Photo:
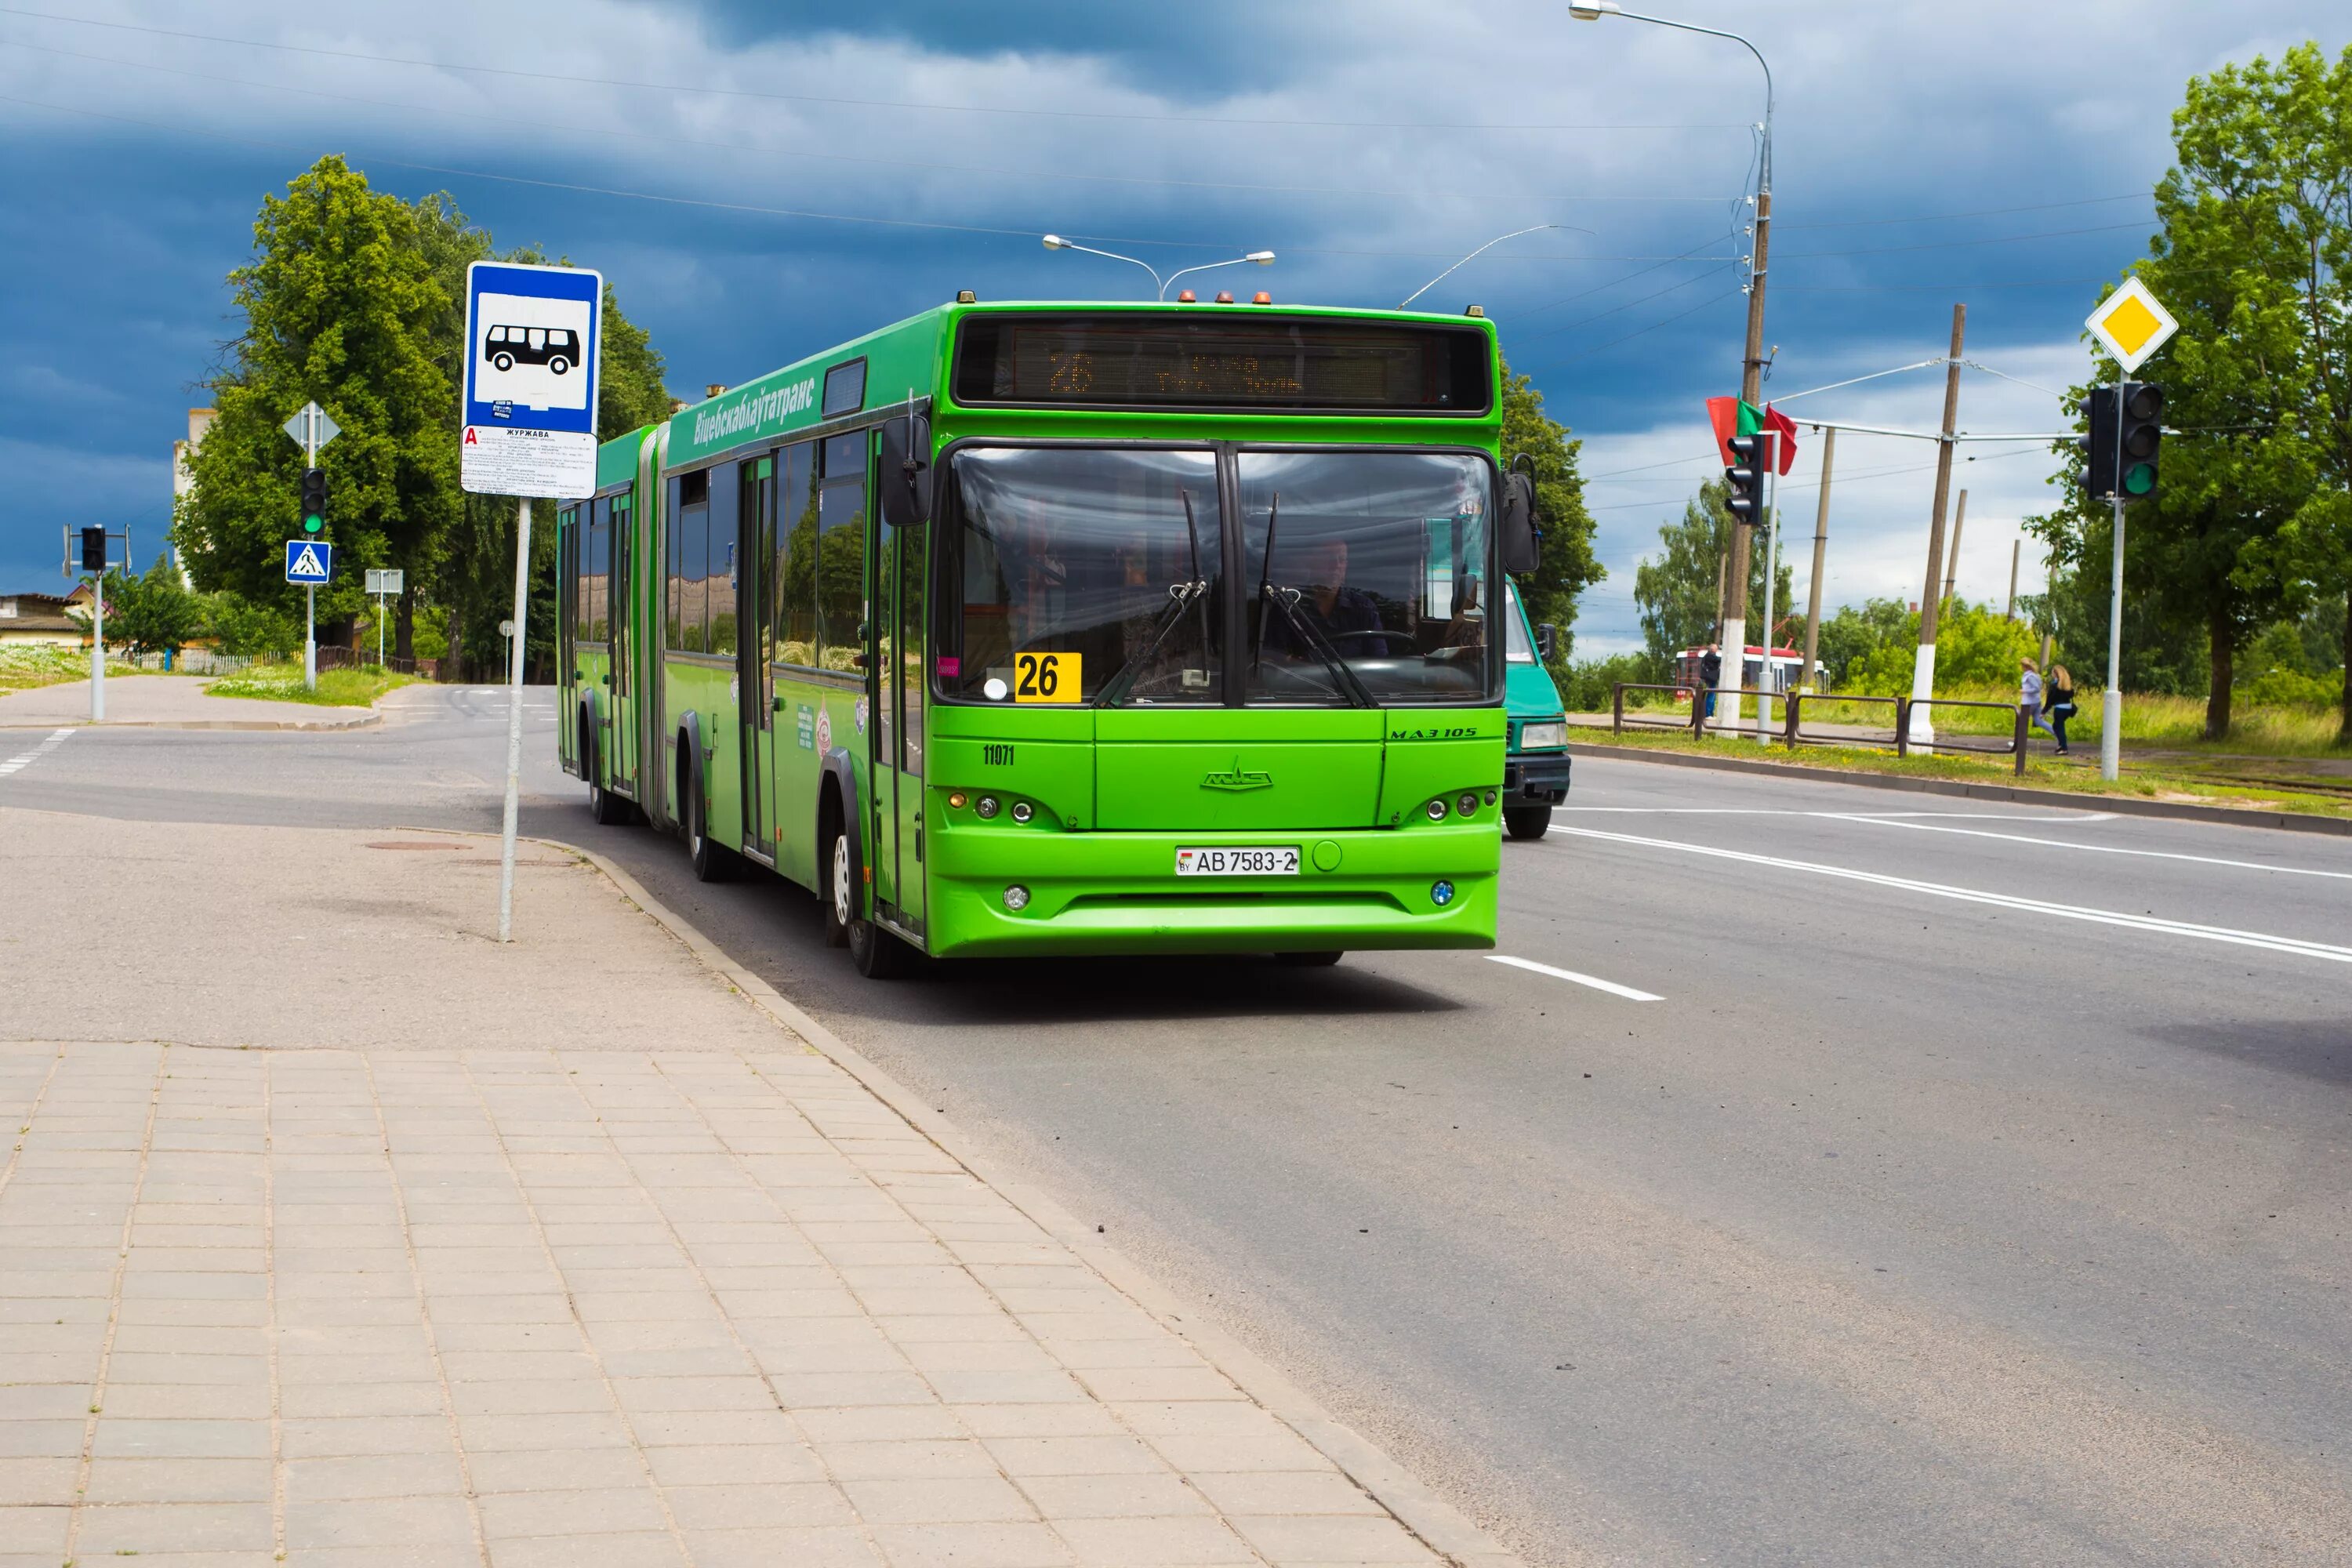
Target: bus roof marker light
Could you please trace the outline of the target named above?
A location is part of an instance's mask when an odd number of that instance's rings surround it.
[[[1483,319],[1485,315],[1483,304],[1473,303],[1466,307],[1465,313],[1467,317],[1476,319]]]
[[[976,292],[969,289],[957,290],[956,302],[960,304],[971,304],[976,303]]]
[[[1180,291],[1177,300],[1179,304],[1190,304],[1198,302],[1195,293],[1192,289],[1187,289]]]
[[[1221,304],[1231,304],[1234,302],[1233,294],[1228,290],[1221,290],[1214,296],[1214,302]]]
[[[1272,304],[1270,291],[1261,290],[1255,293],[1252,302],[1255,305],[1264,306]]]

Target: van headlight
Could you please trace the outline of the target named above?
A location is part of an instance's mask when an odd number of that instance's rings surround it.
[[[1567,743],[1566,731],[1567,727],[1563,720],[1523,724],[1520,730],[1520,744],[1522,749],[1543,749],[1562,747]]]

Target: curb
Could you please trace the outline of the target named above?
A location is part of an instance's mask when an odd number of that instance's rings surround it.
[[[1192,1317],[1183,1302],[1038,1188],[994,1170],[992,1160],[973,1151],[965,1131],[744,966],[651,895],[633,877],[600,854],[561,840],[535,837],[531,841],[576,856],[603,873],[621,893],[691,951],[702,963],[843,1069],[898,1114],[1194,1348],[1248,1396],[1289,1426],[1439,1555],[1464,1568],[1523,1568],[1522,1562],[1370,1441],[1329,1415],[1309,1394],[1236,1340]]]
[[[1644,748],[1571,742],[1564,748],[1571,754],[1794,779],[1832,782],[1876,788],[2006,802],[2340,837],[2352,837],[2352,818],[2326,817],[2154,800],[2125,795],[2094,795],[1951,780],[1875,773],[1801,764],[1650,751]]]

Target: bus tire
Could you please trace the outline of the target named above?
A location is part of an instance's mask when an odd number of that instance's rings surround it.
[[[709,833],[707,795],[699,763],[693,764],[686,803],[688,819],[686,827],[690,863],[697,879],[706,882],[733,881],[742,863],[735,853],[715,841]]]
[[[1538,805],[1506,807],[1502,815],[1509,837],[1515,840],[1530,841],[1541,839],[1548,832],[1553,807],[1549,804]]]
[[[570,362],[564,356],[557,355],[551,357],[548,363],[548,367],[551,373],[559,376],[567,373],[570,367]]]
[[[913,951],[898,937],[870,920],[856,919],[847,928],[847,942],[852,960],[860,973],[869,979],[885,980],[901,977],[912,968]]]
[[[1305,968],[1335,966],[1345,957],[1343,951],[1279,952],[1274,957],[1276,963],[1284,966]]]
[[[835,948],[848,946],[855,912],[856,858],[848,836],[843,826],[837,803],[829,799],[823,819],[823,851],[820,862],[820,900],[823,910],[823,935],[824,945]]]
[[[612,793],[601,780],[601,752],[592,707],[583,704],[580,710],[577,752],[583,775],[588,784],[590,808],[593,821],[602,826],[621,826],[631,820],[631,804]]]

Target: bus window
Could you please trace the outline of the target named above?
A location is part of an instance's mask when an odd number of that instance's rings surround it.
[[[821,666],[828,669],[853,670],[860,651],[857,632],[864,603],[865,529],[867,432],[859,431],[826,439],[823,445],[823,475],[820,488],[815,578]]]
[[[814,442],[801,442],[779,453],[778,520],[780,564],[776,574],[782,597],[779,658],[787,663],[811,668],[817,663],[815,571],[818,542],[818,503],[813,478],[817,447]]]
[[[731,656],[737,651],[739,570],[737,561],[740,494],[738,463],[727,463],[711,471],[709,481],[709,534],[707,584],[707,630],[703,651]]]

